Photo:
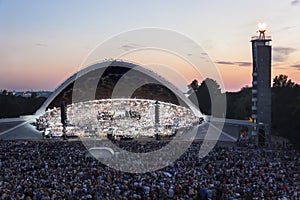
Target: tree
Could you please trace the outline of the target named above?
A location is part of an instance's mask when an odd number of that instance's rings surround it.
[[[198,82],[196,79],[192,81],[192,83],[187,86],[189,90],[188,91],[187,93],[190,94],[193,92],[196,92],[198,89],[199,87]]]
[[[199,81],[195,80],[188,86],[190,90],[189,90],[188,94],[190,94],[189,97],[192,102],[200,108],[201,112],[202,112],[207,115],[211,115],[211,109],[212,101],[217,101],[222,94],[221,93],[221,89],[219,84],[214,80],[210,78],[207,78],[201,82],[200,86],[199,87],[198,82]]]
[[[210,78],[206,78],[201,84],[200,87],[207,87],[208,90],[211,97],[215,95],[220,95],[221,93],[221,88],[219,84],[218,85],[217,81]]]
[[[272,99],[272,133],[282,136],[289,139],[292,142],[300,149],[299,141],[300,137],[299,133],[300,127],[300,89],[299,85],[294,83],[290,78],[289,80],[287,75],[280,75],[273,78]]]
[[[289,80],[287,75],[280,74],[279,76],[275,76],[275,78],[273,80],[273,87],[276,88],[283,88],[287,87],[289,88],[293,88],[297,86],[297,84],[295,84],[290,78]]]
[[[235,92],[228,92],[226,93],[227,101],[227,109],[226,118],[237,119],[243,120],[248,119],[251,115],[252,111],[251,108],[252,104],[251,100],[252,92],[251,93],[252,88],[246,87],[245,87],[240,90],[241,91]]]
[[[7,93],[8,91],[4,89],[2,92],[2,95],[7,95]]]

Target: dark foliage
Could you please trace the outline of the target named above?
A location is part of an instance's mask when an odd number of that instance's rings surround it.
[[[194,80],[189,86],[188,84],[189,92],[188,90],[189,98],[195,105],[196,105],[200,107],[201,112],[207,115],[211,115],[212,111],[211,108],[212,102],[210,101],[218,101],[219,97],[222,95],[220,86],[215,80],[208,78],[207,77],[198,87],[198,81]],[[220,117],[222,116],[217,116]]]
[[[273,78],[272,97],[272,134],[284,137],[288,139],[295,144],[297,148],[300,148],[300,86],[294,82],[285,75],[280,75]],[[251,106],[252,104],[251,99],[252,95],[251,90],[253,88],[246,87],[237,92],[226,92],[227,104],[227,109],[226,118],[246,120],[251,117]],[[211,115],[211,106],[210,97],[204,80],[201,84],[196,90],[194,90],[195,82],[194,80],[189,87],[190,89],[188,93],[190,94],[189,98],[193,101],[198,100],[200,109],[204,114]]]
[[[10,93],[1,92],[0,97],[0,118],[5,118],[18,117],[21,115],[29,115],[35,113],[36,111],[42,104],[46,99],[45,97],[36,97],[36,95],[31,96],[33,97],[28,98],[20,96],[15,96]]]
[[[288,139],[300,148],[300,89],[299,85],[294,87],[278,87],[272,89],[273,94],[272,97],[272,132],[273,134],[282,136]]]
[[[239,92],[228,92],[226,93],[227,101],[227,109],[226,118],[236,119],[240,119],[244,120],[249,119],[249,118],[251,115],[251,104],[252,106],[251,97],[251,88],[247,87],[244,87],[246,88],[242,88]]]

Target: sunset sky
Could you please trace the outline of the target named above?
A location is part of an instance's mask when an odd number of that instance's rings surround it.
[[[208,55],[213,63],[218,69],[223,80],[224,86],[223,90],[230,91],[237,91],[246,85],[251,86],[252,60],[250,39],[257,34],[257,23],[264,22],[268,25],[266,34],[272,36],[273,59],[272,64],[272,78],[279,74],[286,74],[295,82],[300,83],[300,0],[247,0],[243,1],[233,0],[212,1],[196,0],[146,0],[114,0],[110,1],[82,0],[68,1],[0,0],[0,89],[19,90],[53,90],[68,77],[80,69],[84,60],[95,47],[110,38],[123,32],[146,27],[152,27],[166,29],[181,33],[196,42]],[[180,68],[180,62],[174,63],[174,67]],[[189,78],[193,79],[193,72],[185,71],[190,74]]]

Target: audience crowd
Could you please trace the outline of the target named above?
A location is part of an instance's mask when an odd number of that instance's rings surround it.
[[[208,199],[277,199],[300,199],[299,153],[288,146],[272,148],[253,148],[233,146],[215,146],[211,152],[203,158],[199,158],[198,154],[200,147],[205,144],[195,140],[187,151],[174,162],[162,169],[141,174],[123,172],[112,169],[104,165],[98,160],[86,156],[87,148],[79,141],[47,140],[38,141],[0,141],[0,199],[32,199],[36,200],[45,199],[93,199],[106,200],[121,199],[125,200],[134,199],[197,199],[201,200]],[[148,141],[144,145],[137,141],[114,141],[121,148],[135,152],[145,152],[165,146],[168,141]],[[117,156],[109,159],[119,159]]]

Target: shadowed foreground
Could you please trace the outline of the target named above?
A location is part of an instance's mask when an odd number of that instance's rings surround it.
[[[216,147],[203,159],[198,159],[198,151],[202,144],[201,142],[194,142],[186,153],[171,165],[160,170],[143,174],[131,174],[111,169],[94,158],[86,157],[86,149],[80,141],[68,141],[47,140],[43,141],[0,141],[0,189],[1,199],[9,199],[13,197],[17,199],[146,199],[224,199],[228,197],[235,198],[252,199],[256,197],[268,199],[273,198],[277,199],[285,196],[295,199],[300,198],[299,187],[299,153],[288,147],[284,149],[275,145],[273,149],[266,150],[260,149],[251,149],[244,147]],[[166,141],[155,141],[149,142],[145,145],[139,145],[137,141],[116,141],[117,145],[124,149],[137,152],[146,151],[165,145]]]

